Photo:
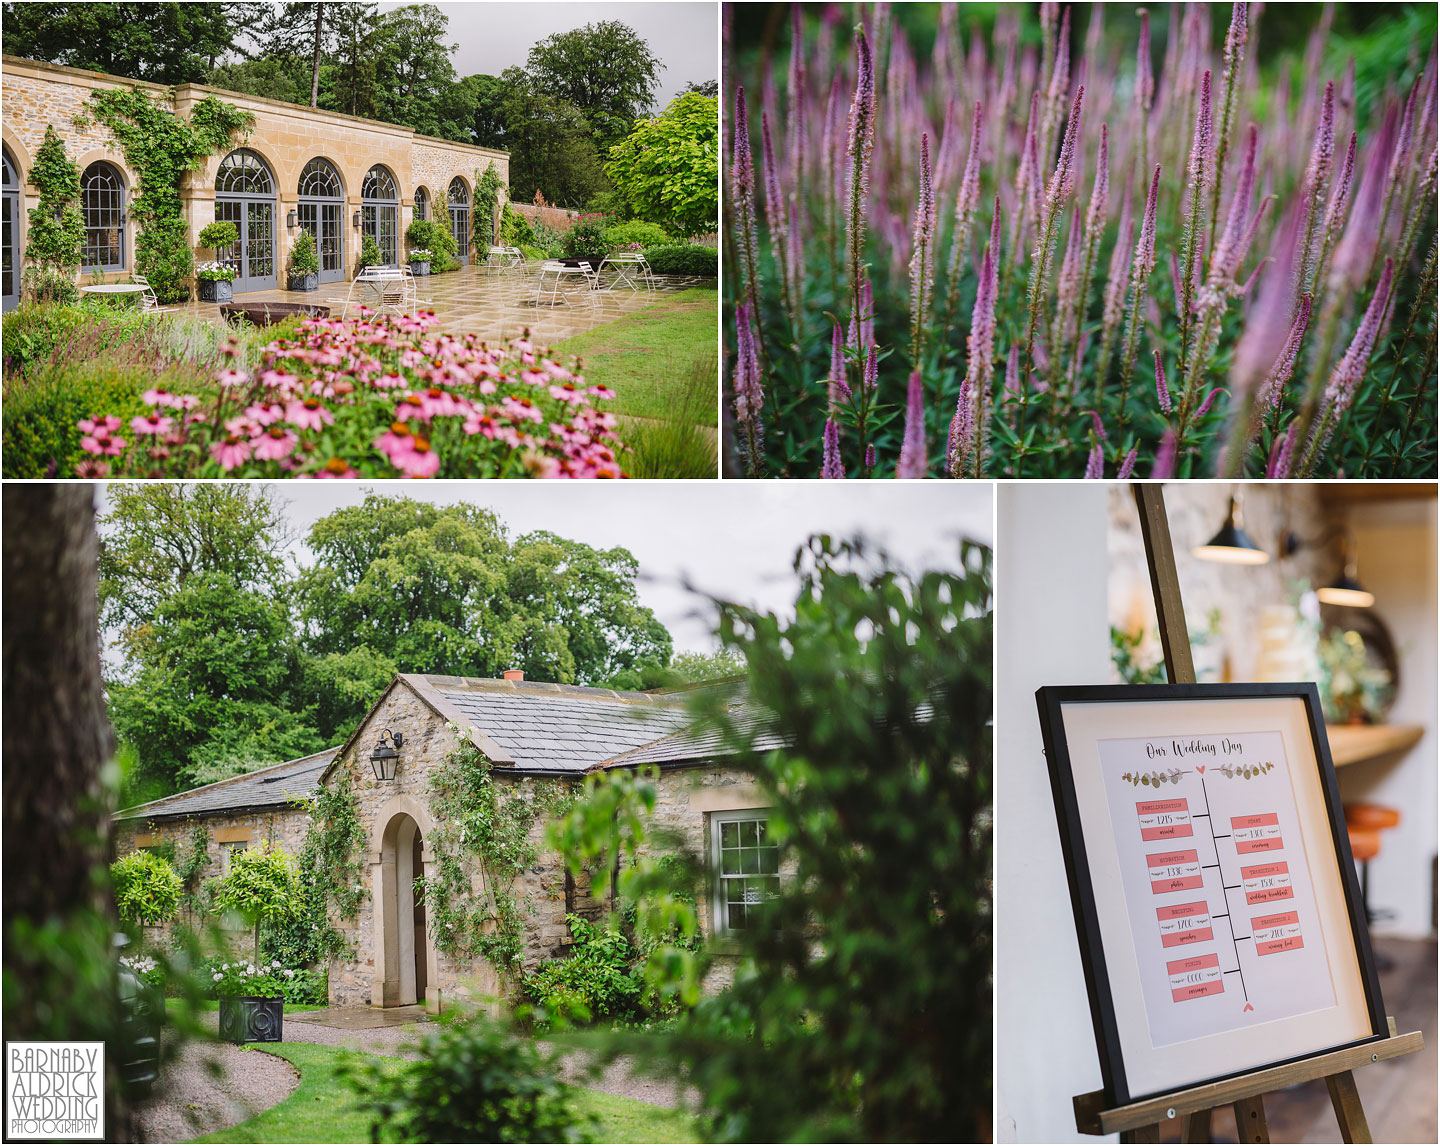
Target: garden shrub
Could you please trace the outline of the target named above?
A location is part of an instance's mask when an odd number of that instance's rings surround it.
[[[641,1013],[643,982],[639,967],[639,954],[630,941],[621,931],[595,925],[573,913],[565,916],[576,942],[569,957],[548,960],[525,980],[523,987],[526,997],[543,1008],[551,1016],[582,1022],[632,1019]]]
[[[216,221],[202,228],[198,236],[198,245],[202,248],[217,251],[222,248],[230,246],[237,242],[239,237],[238,229],[234,223],[229,221]]]
[[[641,250],[669,245],[673,241],[662,226],[655,224],[636,220],[612,225],[605,230],[604,236],[612,251],[628,249]]]
[[[278,847],[262,842],[258,847],[246,849],[235,854],[225,875],[209,882],[212,901],[217,910],[236,913],[255,927],[255,955],[259,958],[259,935],[262,928],[282,923],[304,912],[305,905],[298,869],[294,859]]]
[[[406,240],[412,250],[424,249],[432,252],[431,275],[457,269],[459,264],[455,257],[458,253],[458,246],[448,227],[434,220],[415,220],[406,228]]]
[[[309,230],[301,228],[291,248],[289,269],[292,276],[302,277],[312,274],[318,274],[320,265],[314,237]]]
[[[378,1141],[381,1132],[399,1142],[587,1142],[596,1140],[599,1126],[573,1108],[573,1091],[557,1077],[555,1059],[546,1056],[533,1040],[508,1031],[503,1025],[478,1015],[452,1020],[420,1042],[417,1058],[394,1066],[371,1057],[355,1058],[341,1070],[360,1098],[359,1107],[372,1115],[371,1137]]]
[[[138,850],[112,863],[110,871],[117,910],[122,922],[149,925],[164,924],[174,918],[178,910],[182,883],[172,865],[162,856],[143,850]]]
[[[475,171],[474,202],[471,241],[482,254],[494,243],[496,230],[495,223],[496,210],[501,194],[505,189],[505,183],[497,171],[495,164],[492,160],[484,172]]]
[[[368,267],[383,264],[384,257],[375,238],[370,233],[364,233],[362,240],[362,248],[358,263],[357,271]]]
[[[194,270],[193,256],[189,246],[186,225],[183,219],[163,217],[152,220],[138,233],[135,244],[135,266],[147,279],[158,300],[163,303],[186,301],[190,296],[188,282]]]
[[[565,233],[562,242],[564,258],[592,259],[597,262],[607,255],[610,248],[605,236],[607,217],[596,215],[582,215],[576,218],[570,230]]]
[[[305,968],[294,971],[293,977],[286,977],[282,983],[282,989],[285,1001],[294,1004],[324,1005],[329,1003],[328,986],[328,970],[323,968]]]
[[[84,228],[80,208],[80,172],[78,166],[68,158],[63,141],[51,125],[47,125],[44,141],[37,151],[30,178],[39,191],[39,204],[30,210],[25,259],[31,263],[23,272],[26,293],[33,299],[64,303],[74,301],[79,295],[73,278],[80,267]]]
[[[501,226],[501,245],[521,247],[534,242],[532,228],[525,218],[507,202],[503,207]]]
[[[701,277],[716,277],[718,273],[718,252],[716,248],[700,245],[679,245],[650,248],[645,251],[646,260],[655,274],[682,275]]]
[[[540,257],[553,259],[561,257],[564,252],[564,234],[556,228],[537,219],[531,225],[532,242],[535,249],[539,251]]]

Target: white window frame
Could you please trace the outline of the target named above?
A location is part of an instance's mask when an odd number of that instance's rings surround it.
[[[219,874],[222,876],[227,875],[235,855],[248,849],[249,845],[249,840],[227,841],[219,843]]]
[[[713,811],[709,814],[711,885],[711,915],[713,935],[720,938],[736,938],[746,933],[743,929],[731,928],[728,923],[728,900],[725,895],[726,879],[753,878],[749,876],[728,877],[723,874],[721,838],[723,826],[730,823],[762,821],[768,823],[773,811],[769,806],[744,809]],[[773,875],[778,893],[780,875],[778,869]]]

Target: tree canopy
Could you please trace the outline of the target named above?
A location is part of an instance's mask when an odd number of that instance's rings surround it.
[[[676,235],[697,235],[718,228],[719,191],[718,186],[719,121],[718,100],[690,91],[673,100],[660,117],[639,121],[633,132],[612,149],[605,171],[640,220],[656,223]]]
[[[663,64],[651,52],[647,44],[631,27],[617,21],[602,21],[552,35],[531,47],[526,67],[541,89],[570,103],[585,117],[602,152],[628,134],[636,120],[650,112]]]

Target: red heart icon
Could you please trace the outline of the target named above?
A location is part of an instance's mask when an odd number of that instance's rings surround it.
[[[1197,765],[1196,769],[1198,773],[1203,774],[1205,771],[1205,765]]]
[[[1246,1012],[1250,1012],[1254,1010],[1253,1005],[1247,1002],[1244,1008],[1242,1013]]]

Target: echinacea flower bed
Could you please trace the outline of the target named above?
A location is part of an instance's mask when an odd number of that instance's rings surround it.
[[[144,412],[125,418],[101,410],[79,422],[85,459],[76,468],[80,476],[211,477],[500,477],[621,478],[614,416],[595,405],[615,396],[607,387],[586,385],[577,360],[566,366],[525,337],[495,346],[472,335],[437,334],[434,314],[378,318],[364,311],[357,320],[313,319],[301,323],[298,334],[269,343],[252,369],[239,362],[217,372],[209,394],[176,393],[156,387],[143,393]]]
[[[771,8],[728,4],[727,387],[739,463],[750,477],[1434,476],[1436,472],[1436,66],[1434,7],[1341,10],[1339,21],[1393,44],[1382,60],[1336,47],[1329,7],[1298,52],[1268,46],[1292,39],[1288,7],[1233,5],[1088,6],[1089,14],[1045,2],[1032,28],[1029,6],[883,5],[790,6],[788,45]]]

